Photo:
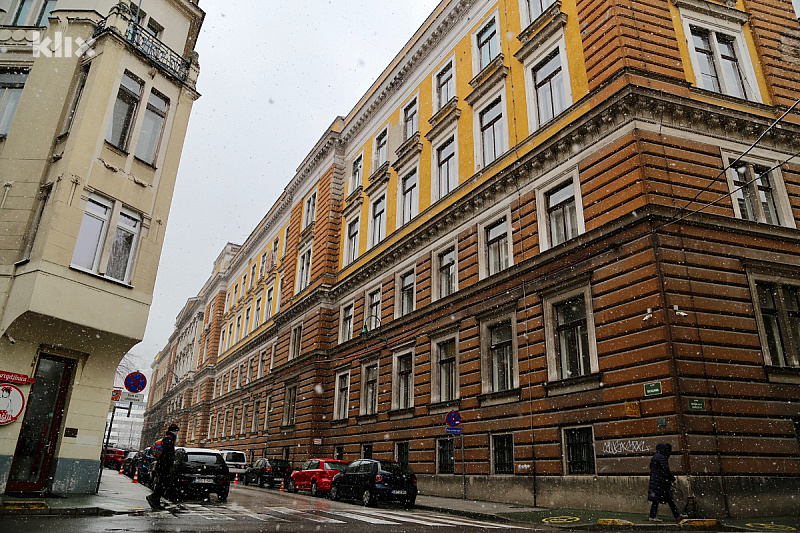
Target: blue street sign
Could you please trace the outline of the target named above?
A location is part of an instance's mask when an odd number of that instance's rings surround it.
[[[127,390],[132,393],[137,393],[142,392],[145,388],[147,384],[147,380],[145,376],[140,372],[132,372],[126,376],[124,381],[124,385]]]
[[[446,427],[446,434],[461,434],[463,430],[459,427]]]

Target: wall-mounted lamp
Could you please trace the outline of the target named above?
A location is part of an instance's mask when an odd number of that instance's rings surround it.
[[[678,305],[674,305],[673,308],[677,316],[684,317],[688,316],[689,315],[685,312],[679,310],[679,306]]]
[[[653,318],[652,308],[647,308],[647,314],[643,317],[643,321],[647,321]]]
[[[381,321],[379,316],[375,315],[368,315],[365,319],[363,327],[360,334],[369,338],[377,335],[377,338],[385,343],[388,343],[388,338],[384,335],[381,334]],[[371,320],[374,327],[370,328],[369,326]]]

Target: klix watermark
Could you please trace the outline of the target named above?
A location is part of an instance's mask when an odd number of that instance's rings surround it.
[[[46,36],[42,39],[42,34],[39,32],[33,32],[33,55],[36,59],[41,56],[48,58],[60,58],[79,57],[84,56],[89,57],[93,57],[97,54],[92,48],[95,39],[90,39],[86,41],[79,37],[74,38],[69,36],[65,36],[60,32],[55,32],[53,38]]]

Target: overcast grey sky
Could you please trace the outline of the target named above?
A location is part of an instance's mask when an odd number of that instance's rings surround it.
[[[227,241],[242,244],[294,175],[296,169],[337,115],[346,115],[432,11],[440,0],[321,0],[288,2],[273,0],[199,0],[206,16],[196,49],[200,56],[199,100],[194,105],[182,157],[145,338],[130,351],[146,368],[167,342],[177,316],[187,299],[196,295],[210,275],[213,262]]]

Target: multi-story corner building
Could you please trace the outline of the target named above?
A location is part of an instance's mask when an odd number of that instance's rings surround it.
[[[297,169],[279,200],[199,298],[215,313],[192,381],[173,389],[190,400],[192,445],[244,449],[252,457],[282,455],[299,464],[310,456],[394,458],[412,465],[424,493],[562,507],[576,506],[641,511],[656,442],[673,444],[672,465],[703,514],[714,516],[793,511],[800,488],[800,238],[797,223],[800,213],[800,87],[800,26],[789,2],[683,0],[607,1],[445,0],[436,9],[349,114],[336,120]],[[149,417],[159,417],[176,399],[169,392],[149,406]]]
[[[105,424],[116,367],[128,350],[143,338],[181,152],[192,105],[199,95],[195,88],[199,67],[193,50],[204,15],[196,0],[151,1],[140,11],[136,2],[61,0],[0,0],[0,179],[4,185],[0,202],[0,387],[12,397],[11,412],[0,424],[0,489],[7,492],[76,493],[96,492]]]

